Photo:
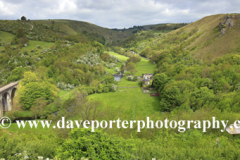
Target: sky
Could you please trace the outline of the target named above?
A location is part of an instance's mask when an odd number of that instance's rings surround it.
[[[225,13],[240,13],[240,0],[231,0],[231,4],[229,0],[36,0],[38,1],[30,0],[0,0],[0,19],[20,19],[22,15],[29,19],[69,19],[89,22],[107,28],[128,28],[133,26],[164,23],[190,23],[209,15]]]

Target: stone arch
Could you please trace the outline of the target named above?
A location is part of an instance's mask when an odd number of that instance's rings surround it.
[[[17,88],[13,88],[11,92],[11,105],[13,105],[13,99],[15,96],[15,95]]]
[[[11,98],[8,92],[5,92],[2,96],[2,100],[3,112],[11,110]]]

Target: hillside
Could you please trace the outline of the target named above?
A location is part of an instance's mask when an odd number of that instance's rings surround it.
[[[165,36],[154,39],[152,43],[147,46],[154,50],[163,50],[161,51],[168,50],[170,46],[170,48],[181,47],[185,50],[189,51],[191,55],[195,58],[206,61],[210,64],[216,59],[229,53],[233,53],[240,50],[238,45],[240,33],[239,31],[240,29],[240,16],[237,14],[220,14],[216,15],[205,17],[197,21],[187,25],[181,28],[168,33]]]
[[[0,23],[0,30],[8,32],[15,34],[17,33],[18,29],[24,29],[25,32],[29,38],[30,39],[48,41],[54,41],[57,39],[62,38],[58,36],[61,36],[74,35],[81,34],[85,35],[89,40],[95,40],[100,42],[103,44],[110,44],[114,42],[121,41],[125,39],[131,35],[131,33],[124,33],[105,28],[89,23],[80,21],[68,20],[52,20],[48,19],[50,20],[33,20],[25,21],[15,20],[17,21],[9,20],[1,20]]]
[[[115,29],[118,31],[123,32],[132,33],[132,35],[126,39],[117,43],[113,43],[113,46],[120,46],[136,52],[139,53],[147,46],[155,39],[162,36],[167,33],[187,25],[187,23],[169,23],[165,24],[159,24],[151,25],[137,26],[131,27],[127,29]]]

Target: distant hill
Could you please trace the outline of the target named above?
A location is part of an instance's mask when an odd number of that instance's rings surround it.
[[[36,40],[50,42],[54,42],[58,39],[62,39],[62,38],[66,39],[65,37],[69,35],[76,36],[80,34],[86,36],[87,39],[91,41],[97,41],[103,44],[113,44],[118,43],[126,39],[138,31],[143,30],[150,30],[148,29],[157,30],[172,30],[181,27],[187,24],[181,24],[177,27],[168,27],[174,25],[164,24],[149,25],[141,26],[135,26],[131,28],[125,29],[110,29],[101,27],[87,22],[71,20],[66,20],[62,19],[60,20],[50,19],[48,20],[29,20],[25,21],[17,20],[0,20],[0,30],[4,31],[9,32],[16,35],[18,29],[24,29],[25,34],[27,35],[28,39],[32,40]]]
[[[167,33],[182,27],[187,25],[187,23],[169,23],[165,24],[158,24],[152,25],[136,26],[126,29],[114,29],[114,30],[126,33],[132,33],[132,35],[126,39],[118,43],[113,43],[114,46],[120,46],[136,52],[138,53],[142,51],[145,48],[143,47],[151,46],[151,44],[154,40],[160,38],[158,37],[162,37]]]
[[[111,30],[123,32],[136,33],[139,31],[153,30],[154,31],[170,30],[174,30],[186,25],[188,24],[186,23],[163,23],[161,24],[155,24],[147,25],[139,26],[135,26],[125,29],[127,28],[121,29],[113,29]]]
[[[123,40],[127,38],[132,34],[126,32],[126,33],[115,31],[105,28],[89,23],[80,21],[68,20],[54,20],[51,19],[47,20],[31,20],[27,21],[15,20],[17,21],[11,20],[1,20],[0,23],[0,30],[9,32],[15,34],[17,33],[18,29],[24,29],[25,33],[29,39],[35,40],[48,41],[53,42],[61,36],[74,35],[81,34],[85,35],[88,39],[93,41],[95,40],[100,42],[103,44],[110,44],[114,42],[118,42]]]

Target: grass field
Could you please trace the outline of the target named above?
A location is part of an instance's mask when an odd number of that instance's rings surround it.
[[[137,63],[136,62],[136,67],[137,73],[136,73],[133,75],[142,76],[143,73],[153,73],[153,71],[156,66],[156,65],[151,62],[145,58],[141,58],[141,61]],[[120,61],[126,61],[129,57],[124,56],[114,52],[107,52],[111,55],[118,57]],[[115,67],[113,69],[109,69],[107,68],[105,69],[109,72],[108,73],[112,74],[113,73],[117,73],[114,71]],[[117,67],[121,68],[121,63],[117,63],[117,64],[116,68]]]
[[[1,41],[0,42],[3,42],[1,43],[5,42],[7,44],[11,42],[13,40],[14,36],[13,34],[7,32],[1,31],[0,32],[0,37]]]
[[[119,81],[117,86],[120,87],[132,87],[139,86],[138,82],[140,81],[135,81],[137,82],[133,81],[129,81],[125,78],[127,77],[123,77],[123,79],[122,77],[120,81]]]
[[[25,128],[21,127],[20,129],[17,124],[18,123],[12,123],[11,125],[7,130],[11,132],[23,132],[27,133],[32,132],[40,132],[38,131],[45,132],[50,132],[52,131],[52,127],[51,129],[49,129],[46,127],[44,128],[40,127],[40,124],[39,127],[35,128],[35,127],[32,128],[28,125],[27,124]]]
[[[123,55],[117,54],[119,53],[112,52],[108,52],[109,54],[117,57],[117,59],[118,57],[120,61],[125,61],[130,57],[127,57]]]
[[[137,63],[136,64],[136,70],[139,72],[135,73],[135,75],[140,76],[142,76],[143,73],[153,73],[153,71],[156,66],[157,65],[155,65],[151,62],[148,60],[144,58],[141,58],[141,61]]]
[[[25,47],[21,48],[20,52],[27,51],[30,53],[32,52],[30,51],[36,49],[39,50],[34,53],[39,53],[44,49],[47,48],[45,49],[49,48],[54,45],[54,43],[46,42],[41,41],[29,40],[29,43],[27,47]],[[0,40],[1,38],[0,43],[6,42],[4,43],[8,44],[13,40],[14,36],[13,34],[7,32],[1,31],[0,32]],[[0,51],[4,50],[4,46],[0,46]],[[42,49],[38,49],[37,47],[39,44],[42,48]],[[17,47],[17,45],[11,45],[11,47]]]
[[[90,95],[88,98],[92,100],[98,100],[103,102],[103,109],[109,108],[107,109],[113,111],[120,109],[120,112],[114,112],[111,118],[120,118],[133,119],[140,116],[149,116],[155,113],[158,111],[159,105],[159,98],[157,97],[150,97],[149,94],[143,94],[141,90],[141,88],[135,88],[125,89],[119,88],[116,92],[112,92],[97,94]]]
[[[28,51],[30,54],[31,50],[37,49],[39,50],[38,51],[34,53],[39,53],[44,49],[50,48],[50,47],[54,45],[54,43],[51,43],[40,41],[29,40],[29,45],[26,47],[21,48],[20,52],[21,51]],[[43,48],[42,49],[38,49],[37,46],[39,45]]]

